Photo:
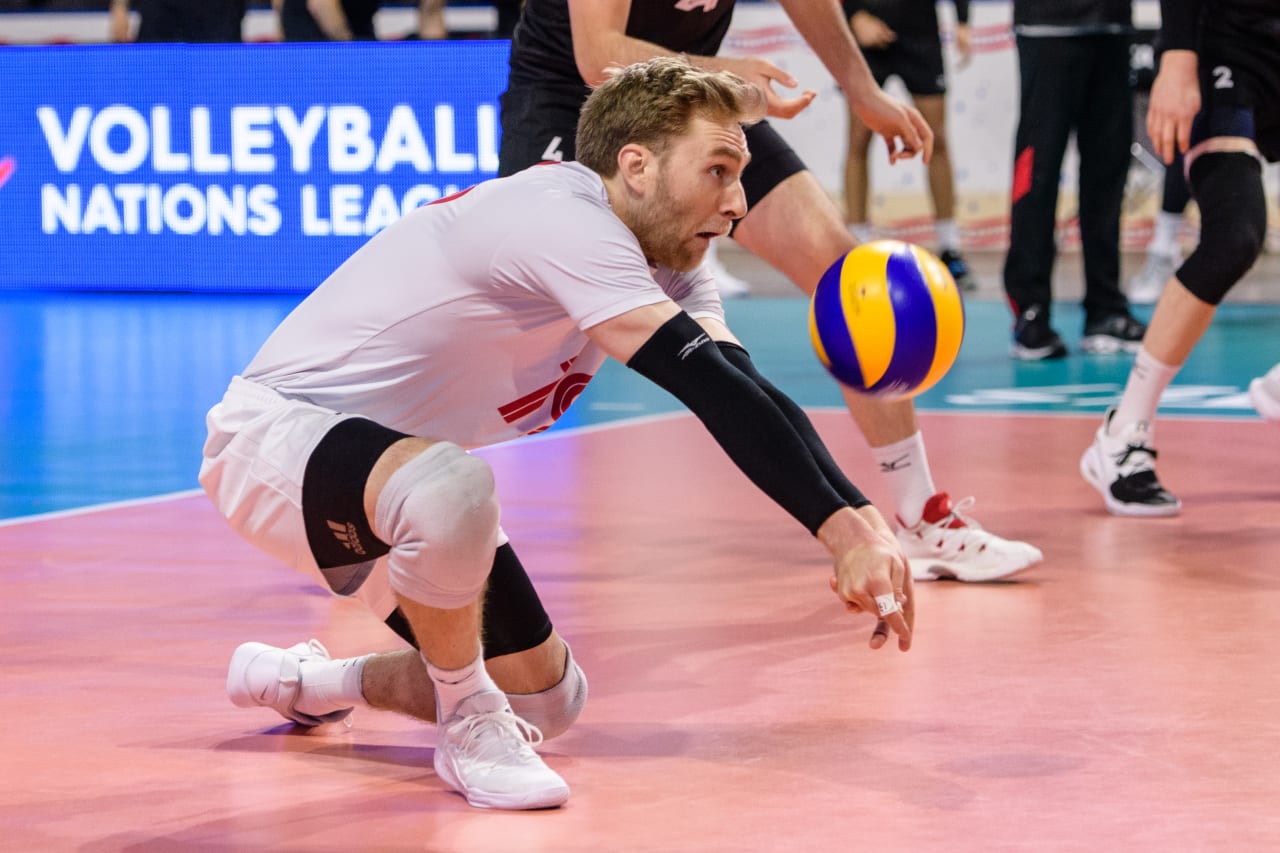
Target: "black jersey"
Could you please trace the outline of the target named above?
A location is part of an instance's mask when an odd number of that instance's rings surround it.
[[[845,18],[851,18],[856,11],[864,11],[878,18],[896,33],[906,35],[936,35],[939,27],[935,0],[843,0]],[[953,0],[958,22],[967,23],[969,19],[969,0]]]
[[[1162,24],[1160,34],[1160,44],[1163,49],[1179,49],[1194,50],[1198,48],[1202,37],[1215,43],[1227,44],[1234,38],[1273,40],[1280,39],[1280,4],[1273,0],[1161,0]]]
[[[512,40],[510,81],[577,89],[584,85],[575,61],[567,0],[526,0]],[[708,56],[717,54],[731,20],[735,0],[632,0],[626,30],[628,36],[650,42],[672,51]]]

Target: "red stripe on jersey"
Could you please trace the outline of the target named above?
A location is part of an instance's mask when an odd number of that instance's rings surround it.
[[[507,422],[512,422],[534,410],[544,403],[555,387],[558,380],[542,387],[516,400],[499,407],[498,411]]]

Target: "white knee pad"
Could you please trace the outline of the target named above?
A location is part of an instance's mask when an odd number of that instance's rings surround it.
[[[547,690],[532,694],[507,694],[508,701],[515,714],[539,728],[545,739],[553,738],[567,731],[580,715],[588,696],[588,684],[584,673],[573,659],[569,647],[566,642],[566,671],[560,682]]]
[[[499,510],[492,471],[486,462],[468,454],[451,442],[438,442],[399,468],[385,484],[377,502],[374,522],[377,535],[392,547],[387,562],[391,586],[397,593],[427,606],[445,609],[461,608],[479,597],[491,566],[499,535]]]

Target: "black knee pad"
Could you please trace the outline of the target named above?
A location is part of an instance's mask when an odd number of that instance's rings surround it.
[[[1228,292],[1253,266],[1263,247],[1267,222],[1267,211],[1260,163],[1255,156],[1242,152],[1205,152],[1192,161],[1189,173],[1190,186],[1200,211],[1201,229],[1199,244],[1177,272],[1177,279],[1195,296],[1208,304],[1218,305]]]

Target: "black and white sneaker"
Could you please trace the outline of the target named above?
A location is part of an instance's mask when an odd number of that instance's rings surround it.
[[[1015,323],[1011,353],[1013,358],[1021,360],[1032,361],[1063,358],[1067,353],[1067,349],[1062,339],[1049,323],[1047,314],[1041,306],[1032,305],[1019,315]]]
[[[1161,485],[1153,468],[1157,453],[1151,444],[1151,427],[1148,421],[1139,421],[1129,425],[1116,436],[1109,432],[1115,411],[1113,407],[1108,412],[1093,441],[1080,460],[1080,471],[1086,481],[1100,492],[1110,513],[1123,516],[1154,517],[1178,515],[1182,503]]]
[[[968,265],[959,252],[953,249],[947,249],[940,252],[939,257],[948,270],[959,289],[965,292],[972,292],[977,290],[978,282],[972,273]]]
[[[1135,353],[1140,349],[1147,326],[1127,313],[1111,315],[1086,323],[1081,344],[1082,351],[1093,354]]]

